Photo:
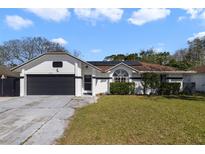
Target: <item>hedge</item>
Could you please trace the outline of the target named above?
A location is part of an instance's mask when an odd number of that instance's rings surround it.
[[[126,82],[112,82],[114,83],[110,83],[110,93],[113,94],[118,95],[122,95],[135,94],[135,83],[133,82],[128,82],[130,83]]]
[[[164,82],[166,83],[161,83],[159,90],[159,94],[164,95],[169,95],[173,94],[174,95],[179,94],[180,90],[180,83],[170,83]]]

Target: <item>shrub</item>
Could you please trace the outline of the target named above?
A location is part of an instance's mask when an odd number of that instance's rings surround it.
[[[153,89],[158,89],[160,85],[160,75],[155,73],[146,73],[142,74],[142,81],[141,83],[143,87],[143,93],[146,94],[146,89],[150,88]]]
[[[175,94],[173,95],[179,94],[180,90],[180,83],[170,83],[164,82],[166,83],[161,83],[159,90],[159,93],[163,95],[168,95]]]
[[[184,82],[183,85],[183,90],[182,94],[189,95],[191,95],[195,93],[196,91],[196,86],[195,82]]]
[[[128,83],[126,82],[112,82],[114,83],[110,83],[110,92],[111,94],[122,95],[135,94],[135,83],[133,82]]]

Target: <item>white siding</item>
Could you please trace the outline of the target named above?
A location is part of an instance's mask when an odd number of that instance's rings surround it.
[[[205,74],[203,73],[199,74],[193,74],[189,76],[186,77],[186,81],[195,82],[196,87],[196,91],[203,92],[205,92]]]
[[[109,93],[109,80],[107,79],[96,79],[96,94],[97,94],[106,93],[104,94]]]
[[[136,83],[135,84],[135,90],[136,94],[143,94],[143,87],[141,83],[141,79],[132,79],[132,82]],[[132,77],[137,78],[141,78],[141,75],[138,73],[132,73]]]
[[[80,78],[75,78],[75,95],[77,96],[81,96],[82,94],[82,87],[81,89],[82,85],[82,79]],[[80,63],[76,61],[75,64],[74,70],[75,72],[74,71],[75,76],[80,77],[81,77],[82,74],[81,71],[82,73],[81,68],[81,63]]]
[[[20,81],[20,96],[24,96],[25,94],[25,81],[24,77],[25,73],[24,75],[24,68],[20,74],[20,78],[21,76]]]
[[[74,64],[71,63],[67,61],[63,61],[63,67],[61,68],[54,68],[52,65],[53,61],[46,61],[44,62],[43,62],[25,71],[26,74],[75,74],[75,68]]]
[[[86,66],[84,63],[82,66],[82,77],[84,77],[84,75],[92,75],[93,79],[92,77],[92,93],[95,94],[108,93],[109,91],[109,80],[107,79],[101,79],[99,78],[109,77],[109,73],[102,73],[96,70],[95,70],[89,66]],[[85,91],[84,88],[84,84],[82,86],[83,92],[83,93],[87,93],[89,91]],[[83,83],[84,83],[84,79],[83,78]],[[98,79],[95,79],[96,78]]]
[[[143,87],[141,83],[141,79],[133,79],[134,84],[135,82],[135,88],[136,86],[135,90],[136,94],[143,94]]]

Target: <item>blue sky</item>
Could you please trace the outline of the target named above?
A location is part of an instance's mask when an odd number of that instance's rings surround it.
[[[129,53],[138,52],[142,49],[154,48],[158,51],[166,50],[173,53],[178,49],[183,48],[187,46],[187,40],[196,37],[200,37],[205,35],[205,11],[202,9],[0,9],[0,43],[11,39],[15,39],[24,37],[41,36],[45,37],[50,40],[62,43],[68,50],[72,51],[76,49],[81,51],[81,58],[85,60],[103,60],[104,57],[112,54],[121,53]]]

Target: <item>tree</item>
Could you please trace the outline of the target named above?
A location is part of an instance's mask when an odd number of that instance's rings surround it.
[[[160,75],[155,73],[145,73],[143,74],[142,75],[142,79],[141,83],[143,87],[143,93],[146,94],[146,91],[149,87],[151,90],[155,90],[159,88],[160,86]]]
[[[162,52],[156,52],[152,47],[151,49],[143,50],[140,52],[141,60],[142,61],[150,63],[154,63],[162,65],[165,65],[169,63],[170,57],[170,53],[166,51]]]
[[[187,48],[182,48],[184,49],[180,49],[175,52],[172,57],[177,61],[181,61],[185,60],[185,57],[188,51]]]
[[[141,60],[144,62],[152,63],[156,61],[155,56],[154,48],[153,50],[152,48],[147,50],[142,50],[140,53]]]
[[[124,61],[126,57],[124,54],[116,54],[118,55],[113,55],[105,57],[104,60],[105,61]]]
[[[170,53],[168,52],[158,52],[160,53],[156,53],[156,63],[162,65],[167,65],[169,63],[170,57]]]
[[[115,59],[116,55],[109,55],[111,56],[106,56],[104,59],[104,61],[113,61]]]
[[[0,65],[4,65],[9,59],[10,58],[10,54],[8,52],[4,52],[3,48],[4,47],[0,46]]]
[[[203,49],[202,40],[198,38],[197,38],[192,41],[188,41],[188,45],[189,45],[187,56],[186,56],[188,59],[189,60],[196,66],[198,65],[202,65],[204,62],[204,56],[203,52],[204,53]]]
[[[41,37],[26,37],[26,38],[11,40],[4,42],[2,46],[2,51],[0,51],[1,59],[4,59],[3,64],[12,66],[20,64],[25,62],[41,54],[45,53],[49,51],[66,51],[66,49],[59,44],[50,41],[45,38]]]
[[[126,55],[124,60],[127,61],[136,61],[141,59],[138,54],[139,53],[130,53],[132,54],[128,54]]]
[[[139,54],[137,53],[133,53],[124,55],[122,54],[108,56],[103,60],[110,61],[139,61],[157,64],[169,66],[174,67],[180,70],[188,70],[195,66],[201,65],[205,64],[205,37],[198,39],[194,39],[193,41],[189,41],[188,44],[188,48],[180,49],[175,52],[175,54],[171,55],[170,53],[166,51],[160,52],[156,52],[155,49],[151,48],[146,50],[141,50]]]
[[[169,62],[168,66],[174,67],[179,69],[180,70],[189,70],[193,65],[191,62],[186,60],[178,61],[175,59],[171,59]]]
[[[78,57],[78,59],[81,55],[81,51],[76,49],[73,51],[73,56]]]

